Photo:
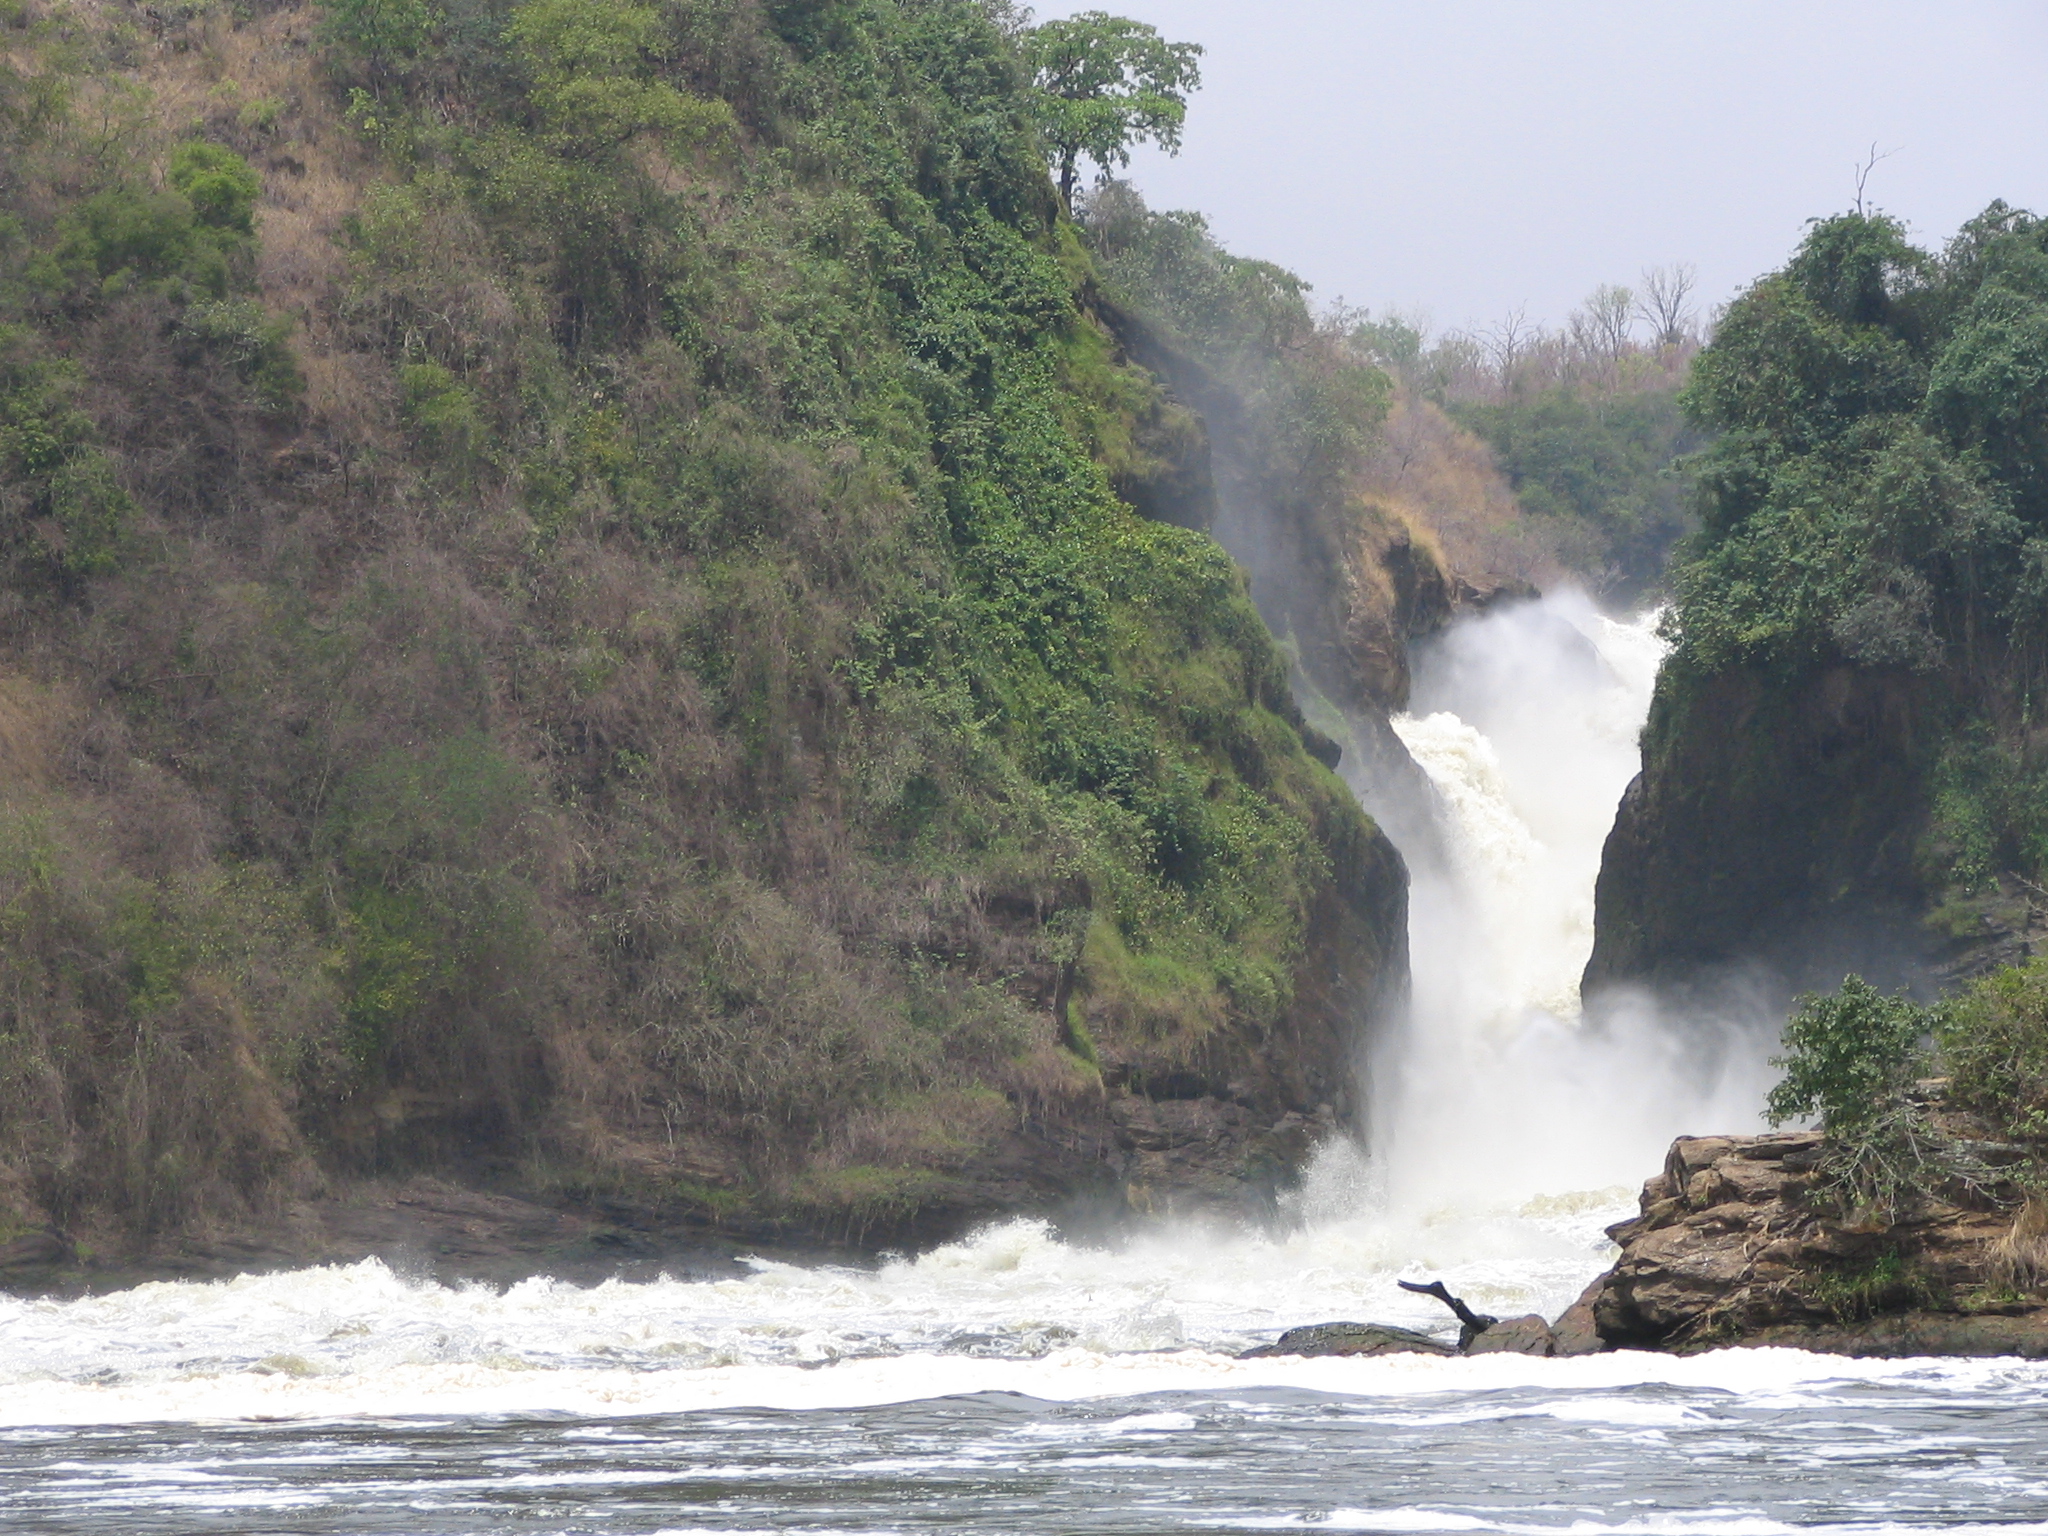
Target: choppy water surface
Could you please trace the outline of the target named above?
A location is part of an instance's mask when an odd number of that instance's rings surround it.
[[[1300,1323],[1357,1318],[1436,1328],[1449,1318],[1393,1281],[1439,1275],[1485,1311],[1557,1315],[1610,1260],[1604,1235],[1675,1133],[1746,1129],[1765,1082],[1760,1020],[1668,1018],[1644,998],[1588,1026],[1576,1012],[1600,843],[1630,773],[1658,649],[1650,624],[1616,624],[1567,596],[1459,626],[1418,666],[1417,713],[1395,724],[1437,789],[1444,856],[1414,858],[1414,1008],[1374,1043],[1372,1152],[1327,1147],[1275,1232],[1165,1228],[1095,1248],[1017,1220],[932,1252],[856,1271],[760,1262],[743,1278],[574,1288],[537,1279],[501,1292],[405,1281],[377,1263],[218,1283],[158,1285],[67,1304],[0,1299],[0,1527],[8,1531],[145,1532],[1117,1532],[1285,1530],[1765,1533],[1799,1530],[2048,1529],[2048,1366],[2013,1362],[1849,1362],[1783,1351],[1533,1359],[1236,1360],[1237,1352]]]
[[[741,1279],[572,1287],[538,1279],[502,1291],[403,1280],[376,1262],[226,1282],[163,1284],[72,1302],[0,1300],[0,1529],[59,1532],[455,1533],[1256,1531],[1318,1525],[1360,1531],[1754,1532],[2048,1527],[2048,1365],[2010,1361],[1853,1362],[1783,1350],[1729,1351],[1688,1359],[1630,1352],[1559,1361],[1519,1357],[1238,1360],[1235,1352],[1300,1321],[1360,1316],[1434,1327],[1449,1319],[1393,1279],[1435,1273],[1495,1313],[1559,1312],[1609,1257],[1600,1226],[1620,1214],[1619,1191],[1399,1217],[1355,1183],[1357,1160],[1332,1152],[1320,1165],[1291,1234],[1165,1230],[1107,1249],[1065,1242],[1041,1223],[1014,1221],[929,1253],[856,1271],[761,1262]]]
[[[1070,1346],[1032,1361],[925,1361],[926,1371],[881,1370],[853,1361],[711,1385],[689,1366],[616,1375],[613,1401],[589,1370],[566,1393],[577,1409],[476,1412],[451,1377],[424,1372],[409,1384],[422,1403],[443,1395],[450,1410],[0,1429],[0,1516],[9,1530],[65,1532],[1058,1532],[1261,1531],[1313,1526],[1372,1531],[1695,1532],[1734,1536],[1801,1530],[2042,1529],[2048,1514],[2048,1367],[2014,1362],[1839,1362],[1787,1351],[1732,1351],[1685,1361],[1638,1355],[1559,1361],[1513,1359],[1239,1362],[1197,1352],[1112,1356]],[[722,1395],[729,1404],[659,1412],[653,1405]],[[266,1406],[318,1409],[319,1398],[284,1392]],[[549,1390],[530,1387],[507,1398],[539,1403]],[[484,1370],[467,1390],[504,1390]],[[790,1406],[807,1396],[845,1406]]]

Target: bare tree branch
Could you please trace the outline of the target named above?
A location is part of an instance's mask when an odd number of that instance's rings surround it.
[[[1583,359],[1606,374],[1629,351],[1633,343],[1631,334],[1636,312],[1636,297],[1630,289],[1619,285],[1602,284],[1568,320],[1568,331],[1575,349]]]
[[[1664,346],[1680,345],[1690,330],[1695,316],[1687,301],[1697,286],[1697,270],[1690,262],[1668,267],[1646,268],[1642,274],[1643,292],[1637,297],[1637,313],[1652,327],[1657,344]]]
[[[1502,388],[1508,389],[1515,369],[1535,339],[1537,329],[1527,322],[1526,306],[1518,306],[1478,339],[1492,360]]]
[[[1876,141],[1872,141],[1867,158],[1856,169],[1856,194],[1855,211],[1860,217],[1866,214],[1865,190],[1868,179],[1876,164],[1900,152],[1900,147],[1878,152]]]

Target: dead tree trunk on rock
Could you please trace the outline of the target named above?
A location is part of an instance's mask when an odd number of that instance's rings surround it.
[[[1458,1348],[1461,1353],[1469,1351],[1473,1341],[1500,1320],[1492,1316],[1474,1312],[1466,1303],[1451,1294],[1440,1279],[1426,1284],[1402,1280],[1397,1282],[1404,1290],[1433,1297],[1448,1306],[1461,1323],[1461,1329]]]

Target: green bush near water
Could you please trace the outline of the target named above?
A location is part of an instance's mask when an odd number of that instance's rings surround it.
[[[1940,1033],[1941,1056],[1950,1077],[1949,1092],[1958,1103],[1987,1111],[2014,1131],[2035,1137],[2048,1132],[2048,959],[2037,959],[2024,966],[2004,968],[1974,984],[1946,1010]]]
[[[1921,1044],[1933,1026],[1933,1014],[1904,997],[1884,995],[1857,976],[1848,976],[1835,995],[1805,995],[1782,1033],[1786,1052],[1771,1063],[1784,1069],[1784,1077],[1769,1093],[1766,1108],[1773,1124],[1815,1114],[1831,1135],[1852,1131],[1896,1101],[1925,1057]]]
[[[1904,997],[1884,995],[1856,976],[1847,977],[1837,994],[1804,996],[1784,1032],[1785,1054],[1772,1062],[1785,1070],[1766,1103],[1774,1124],[1814,1114],[1830,1132],[1855,1128],[1894,1105],[1914,1080],[1938,1072],[1946,1077],[1945,1098],[1958,1106],[1985,1111],[2015,1131],[2037,1135],[2048,1131],[2048,957],[1992,971],[1938,1006],[1921,1006]]]
[[[1804,996],[1784,1031],[1785,1054],[1772,1062],[1785,1070],[1765,1105],[1772,1123],[1816,1115],[1824,1133],[1822,1185],[1852,1204],[1890,1214],[1945,1187],[1966,1187],[1983,1195],[2027,1180],[2015,1167],[1993,1166],[1931,1120],[1914,1088],[1920,1080],[1940,1077],[1942,1105],[1983,1115],[2003,1134],[2033,1141],[2048,1135],[2048,958],[1992,972],[1931,1008],[1879,992],[1857,976],[1848,976],[1836,994]]]

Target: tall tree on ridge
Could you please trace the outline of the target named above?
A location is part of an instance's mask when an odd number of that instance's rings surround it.
[[[1199,57],[1204,51],[1199,44],[1167,42],[1152,26],[1093,10],[1042,24],[1023,35],[1026,57],[1034,72],[1039,129],[1057,167],[1062,201],[1071,210],[1080,159],[1085,155],[1104,171],[1129,165],[1131,146],[1149,140],[1173,154],[1178,152],[1188,93],[1200,87]]]

